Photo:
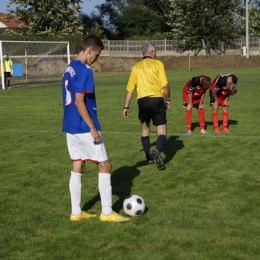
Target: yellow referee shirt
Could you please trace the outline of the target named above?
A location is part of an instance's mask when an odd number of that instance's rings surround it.
[[[168,83],[165,72],[164,66],[161,61],[150,58],[144,58],[144,59],[135,64],[132,69],[127,86],[127,91],[133,93],[137,88],[137,99],[148,97],[164,97],[163,87]]]

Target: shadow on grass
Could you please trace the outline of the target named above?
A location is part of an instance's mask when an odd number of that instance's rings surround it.
[[[136,167],[139,167],[139,164],[137,164],[133,166],[124,166],[114,171],[111,176],[112,191],[113,195],[117,195],[118,199],[113,205],[113,211],[114,209],[117,213],[118,212],[122,209],[125,198],[131,194],[131,186],[132,188],[134,178],[136,178],[140,173],[141,171]]]
[[[169,137],[168,137],[165,144],[163,148],[163,151],[165,155],[164,162],[166,164],[172,160],[174,156],[177,152],[177,151],[182,149],[184,147],[183,142],[184,141],[178,140],[179,136],[171,136]],[[139,162],[138,165],[139,166],[145,165],[145,161],[143,162]],[[152,144],[151,142],[151,148],[153,145],[155,149],[156,143],[157,142],[153,142]],[[144,149],[140,150],[143,151],[143,150]],[[167,164],[166,167],[167,169]]]
[[[165,155],[164,162],[166,164],[171,161],[176,153],[184,147],[183,141],[179,140],[178,141],[179,136],[170,136],[167,140],[164,146],[163,151]],[[167,164],[166,167],[167,169]]]
[[[123,207],[123,203],[126,197],[131,194],[131,188],[133,184],[133,180],[139,175],[141,171],[138,168],[145,165],[146,161],[145,160],[136,163],[135,165],[121,167],[112,172],[111,176],[112,194],[118,197],[117,201],[113,205],[112,207],[114,211],[119,212]],[[163,150],[165,157],[164,161],[166,165],[170,160],[172,160],[174,156],[178,151],[184,147],[183,142],[184,141],[178,140],[179,136],[170,136],[167,140]],[[97,202],[100,202],[100,197],[99,193],[87,202],[83,206],[82,210],[87,211],[93,207]],[[148,210],[148,208],[145,208],[145,214]],[[150,145],[156,145],[154,143]]]
[[[124,200],[127,196],[131,194],[131,189],[133,182],[134,178],[138,176],[140,174],[140,170],[136,167],[139,167],[139,164],[137,164],[133,166],[124,166],[119,168],[112,172],[111,177],[112,194],[118,197],[117,201],[114,203],[112,207],[114,211],[118,212],[123,208],[123,204]],[[100,197],[99,192],[97,195],[92,198],[92,199],[85,203],[82,209],[82,210],[87,211],[93,207],[97,202],[100,202]]]

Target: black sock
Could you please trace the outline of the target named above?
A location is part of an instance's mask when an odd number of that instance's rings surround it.
[[[10,80],[8,80],[8,87],[10,87]]]
[[[141,137],[141,141],[144,151],[145,152],[147,161],[150,160],[152,160],[150,153],[150,141],[149,136],[144,136],[146,137]]]
[[[162,150],[166,141],[166,137],[165,135],[162,135],[158,136],[156,143],[156,149],[160,154]]]

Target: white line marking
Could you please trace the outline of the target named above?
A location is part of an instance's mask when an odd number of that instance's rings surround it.
[[[188,136],[185,134],[181,133],[172,133],[167,133],[168,138],[170,136],[174,136],[185,137],[189,139],[192,138],[196,137],[205,138],[220,138],[245,139],[260,139],[260,136],[234,136],[231,134],[226,134],[220,135],[222,134],[216,135],[208,135],[206,136],[198,134],[193,134],[192,136]],[[60,131],[50,130],[0,130],[0,133],[4,133],[9,132],[9,133],[13,132],[28,133],[49,133],[66,134]],[[111,132],[101,131],[101,134],[120,135],[140,135],[140,132]],[[150,135],[154,136],[158,135],[155,133],[150,133]]]

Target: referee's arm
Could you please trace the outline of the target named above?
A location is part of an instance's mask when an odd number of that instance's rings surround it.
[[[167,84],[163,86],[163,91],[165,96],[165,100],[166,102],[167,108],[170,108],[170,88],[168,82]]]

